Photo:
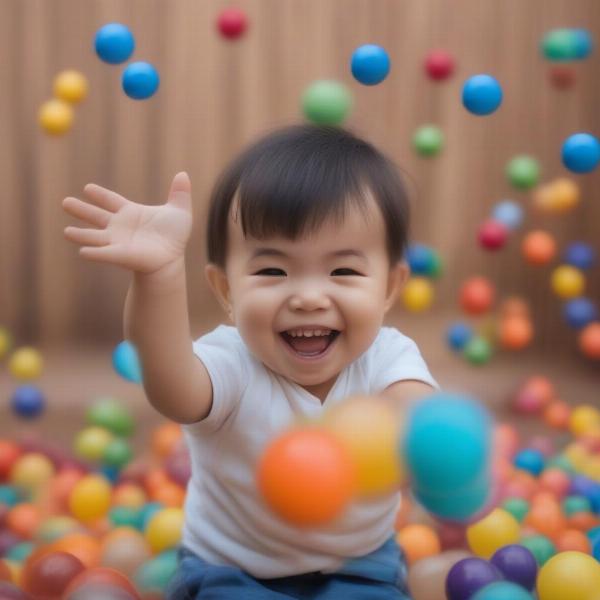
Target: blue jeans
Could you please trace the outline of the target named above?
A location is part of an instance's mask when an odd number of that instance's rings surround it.
[[[367,555],[349,560],[335,573],[312,572],[299,575],[268,579],[257,579],[237,567],[210,565],[182,546],[179,552],[179,567],[169,585],[165,596],[166,600],[338,600],[411,600],[406,584],[407,570],[403,552],[392,537],[382,547]]]

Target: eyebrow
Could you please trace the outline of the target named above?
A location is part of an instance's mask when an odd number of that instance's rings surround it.
[[[257,258],[263,256],[274,256],[286,258],[290,258],[282,251],[275,248],[260,247],[255,249],[251,255],[251,259]],[[327,257],[332,257],[355,256],[361,258],[366,259],[366,255],[362,251],[354,249],[343,249],[334,251],[328,254]]]

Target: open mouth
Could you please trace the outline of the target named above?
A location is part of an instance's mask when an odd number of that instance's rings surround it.
[[[307,337],[301,336],[294,337],[285,332],[281,332],[280,335],[286,343],[289,348],[297,355],[303,358],[318,358],[326,354],[341,332],[333,329],[329,335]]]

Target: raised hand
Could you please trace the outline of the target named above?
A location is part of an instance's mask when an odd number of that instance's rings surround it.
[[[191,183],[186,173],[177,173],[172,182],[167,202],[163,205],[152,206],[135,203],[112,191],[90,183],[83,188],[89,203],[73,197],[64,198],[63,209],[68,213],[86,223],[92,228],[67,227],[63,233],[68,240],[81,246],[80,253],[85,259],[113,264],[134,271],[145,273],[153,273],[177,259],[183,257],[192,226],[191,195]]]

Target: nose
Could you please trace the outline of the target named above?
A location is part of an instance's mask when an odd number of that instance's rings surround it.
[[[292,310],[297,311],[311,311],[323,309],[328,309],[331,305],[331,301],[327,294],[323,290],[318,287],[312,286],[304,286],[303,288],[298,290],[292,294],[289,300],[289,305]]]

